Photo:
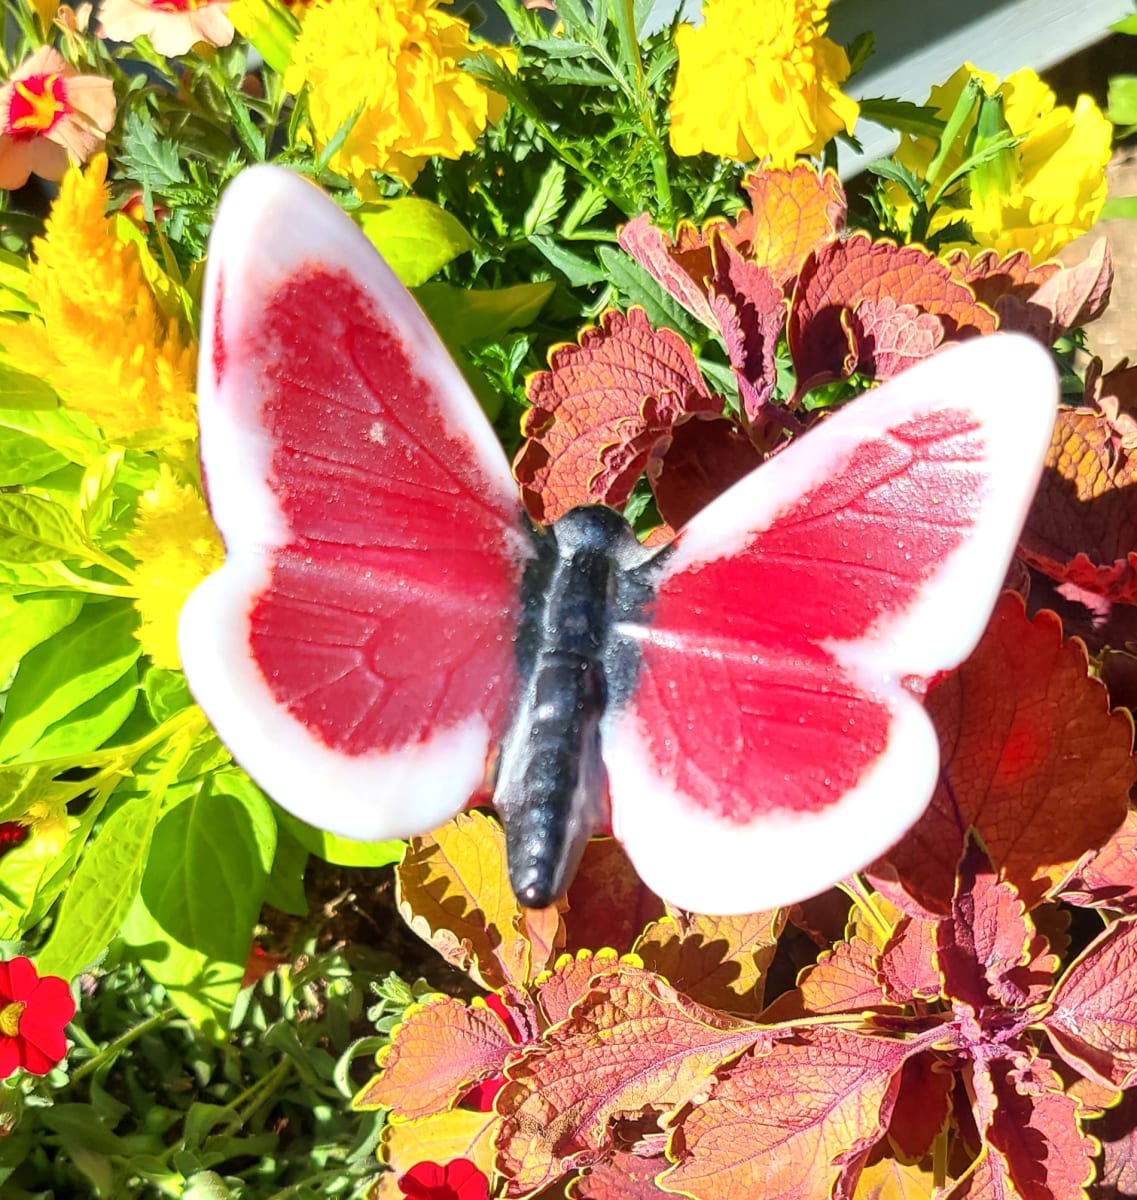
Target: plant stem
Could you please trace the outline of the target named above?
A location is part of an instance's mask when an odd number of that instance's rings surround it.
[[[70,1078],[70,1083],[77,1083],[115,1057],[124,1049],[141,1036],[171,1021],[179,1015],[176,1009],[170,1008],[141,1022],[121,1035],[75,1071]]]

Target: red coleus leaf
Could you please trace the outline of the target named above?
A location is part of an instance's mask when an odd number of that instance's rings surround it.
[[[620,954],[630,951],[642,929],[665,912],[663,902],[643,884],[620,844],[611,838],[593,838],[587,845],[567,895],[564,950],[571,954],[581,950],[603,946],[613,948]]]
[[[75,1014],[76,1006],[67,980],[54,976],[40,976],[33,962],[24,956],[0,963],[0,1078],[7,1078],[20,1068],[34,1075],[45,1075],[65,1058],[67,1051],[65,1028]]]
[[[1000,877],[1013,884],[1029,908],[1058,886],[1083,854],[1104,844],[1123,819],[1137,767],[1131,754],[1132,732],[1128,715],[1109,713],[1105,689],[1088,675],[1084,648],[1077,641],[1063,642],[1058,621],[1048,612],[1028,620],[1018,595],[1002,596],[981,641],[967,662],[930,688],[925,703],[940,736],[941,779],[928,810],[907,835],[869,871],[886,892],[899,880],[898,902],[914,898],[926,914],[948,914],[966,829],[975,827]]]
[[[678,1164],[659,1181],[666,1189],[701,1198],[761,1196],[763,1200],[810,1200],[829,1195],[851,1196],[866,1153],[884,1136],[896,1101],[904,1061],[923,1047],[921,1041],[902,1042],[853,1034],[842,1029],[819,1026],[786,1033],[769,1032],[714,1087],[708,1099],[678,1113],[670,1120],[675,1129],[667,1152]]]
[[[995,1104],[990,1123],[984,1133],[985,1141],[1000,1154],[1006,1166],[1007,1177],[1023,1200],[1075,1200],[1085,1196],[1085,1188],[1094,1174],[1095,1143],[1079,1129],[1077,1101],[1063,1092],[1060,1078],[1042,1058],[1023,1055],[1015,1059],[999,1058],[990,1062],[988,1069]]]
[[[619,509],[627,502],[635,483],[676,422],[694,412],[722,413],[722,400],[708,394],[690,347],[671,330],[653,330],[643,310],[633,309],[626,315],[610,310],[601,317],[601,326],[583,332],[579,344],[559,347],[550,356],[551,371],[537,373],[530,381],[529,395],[533,405],[521,423],[526,440],[513,464],[526,508],[535,520],[550,523],[578,504],[603,503]]]
[[[1098,1122],[1093,1125],[1094,1132],[1102,1147],[1100,1172],[1095,1194],[1102,1200],[1118,1200],[1122,1197],[1137,1196],[1137,1092],[1131,1089],[1124,1093],[1116,1106],[1106,1111]]]
[[[725,222],[716,220],[701,232],[689,224],[681,224],[674,241],[652,222],[645,212],[622,227],[618,236],[619,245],[694,317],[709,329],[716,330],[716,321],[709,302],[706,281],[711,272],[711,237],[721,231],[728,237],[732,234]]]
[[[536,983],[537,1001],[548,1026],[555,1025],[568,1017],[572,1006],[592,991],[593,981],[601,976],[634,970],[634,964],[619,957],[613,949],[606,948],[598,951],[579,950],[575,956],[565,955],[557,962],[552,970]]]
[[[1069,969],[1052,994],[1050,1012],[1042,1022],[1057,1052],[1080,1073],[1116,1088],[1125,1088],[1137,1083],[1137,918],[1112,923],[1083,953]]]
[[[1019,550],[1029,564],[1061,583],[1069,583],[1115,602],[1137,604],[1137,506],[1130,490],[1137,481],[1137,460],[1121,449],[1108,418],[1087,409],[1060,410],[1039,490],[1024,529]]]
[[[1085,406],[1095,409],[1105,418],[1111,434],[1111,447],[1115,453],[1122,451],[1131,452],[1137,449],[1137,366],[1130,366],[1126,358],[1107,373],[1103,373],[1101,359],[1093,358],[1086,369],[1084,382]]]
[[[850,238],[826,244],[805,261],[794,293],[788,325],[790,351],[798,381],[795,397],[829,381],[844,379],[856,371],[876,379],[885,379],[941,343],[995,331],[995,314],[976,301],[973,291],[954,277],[948,267],[923,248],[874,241],[865,233],[855,233]],[[938,336],[926,317],[930,316],[939,326]]]
[[[398,1186],[407,1200],[489,1200],[489,1180],[475,1164],[465,1159],[458,1159],[444,1164],[425,1162],[419,1163],[398,1179]]]
[[[942,983],[934,958],[936,942],[936,923],[929,921],[905,916],[898,923],[896,928],[879,955],[879,979],[883,985],[886,1001],[896,1004],[907,1004],[917,1000],[931,1000],[940,996]]]
[[[936,957],[947,997],[964,1003],[981,1016],[989,1009],[998,1009],[998,1019],[1005,1022],[1006,1010],[1022,1009],[1042,999],[1050,988],[1058,958],[1048,953],[1047,941],[1036,932],[1014,887],[998,880],[986,854],[977,841],[971,839],[958,870],[958,882],[950,919],[936,923]]]
[[[1122,825],[1099,850],[1088,857],[1062,889],[1061,898],[1070,903],[1092,907],[1116,910],[1132,915],[1137,914],[1137,811],[1130,809]]]
[[[1101,238],[1094,245],[1086,259],[1074,268],[1053,261],[1033,266],[1026,252],[1018,251],[1000,260],[994,251],[984,251],[971,261],[963,250],[954,253],[946,259],[954,275],[973,290],[978,300],[997,312],[1000,330],[1025,332],[1049,346],[1060,336],[1097,318],[1107,306],[1113,279],[1113,262],[1107,239]]]
[[[380,1072],[355,1101],[359,1108],[389,1107],[397,1119],[418,1119],[452,1109],[477,1082],[501,1075],[507,1058],[514,1052],[523,1036],[516,1023],[509,1023],[487,1005],[477,1002],[469,1006],[454,998],[441,995],[411,1009],[393,1032],[390,1044],[381,1051],[378,1060]]]
[[[909,1057],[903,1064],[899,1092],[888,1128],[889,1141],[898,1148],[904,1158],[914,1161],[922,1159],[948,1122],[952,1107],[952,1093],[956,1075],[941,1061],[930,1053]]]
[[[648,465],[648,475],[659,512],[670,527],[678,530],[697,512],[733,484],[760,465],[763,457],[750,438],[734,420],[722,417],[697,415],[677,423],[671,431],[670,442],[662,456],[654,458]]]
[[[1025,1200],[1012,1183],[1006,1162],[998,1152],[990,1147],[985,1147],[981,1155],[974,1163],[970,1170],[941,1196],[938,1192],[935,1200]]]
[[[509,1082],[496,1101],[503,1122],[498,1135],[497,1169],[509,1180],[507,1195],[520,1196],[551,1183],[571,1167],[591,1166],[611,1149],[610,1121],[618,1115],[680,1104],[705,1087],[710,1074],[724,1062],[750,1046],[762,1033],[752,1025],[692,1003],[656,977],[637,971],[626,978],[618,974],[597,978],[589,995],[574,1005],[571,1015],[507,1070]]]
[[[590,1169],[582,1178],[570,1185],[568,1194],[575,1200],[661,1200],[671,1194],[662,1190],[656,1183],[656,1178],[669,1165],[663,1155],[647,1156],[630,1151],[616,1151]]]

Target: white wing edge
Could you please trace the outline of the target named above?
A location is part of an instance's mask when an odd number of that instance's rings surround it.
[[[657,895],[689,911],[719,915],[748,913],[798,902],[818,893],[871,862],[895,843],[923,812],[936,782],[939,743],[923,707],[899,686],[878,697],[893,709],[886,749],[860,783],[820,815],[766,817],[743,827],[716,819],[696,809],[685,797],[663,784],[644,764],[649,761],[635,720],[626,710],[604,732],[604,756],[609,775],[614,836],[622,843],[641,878]],[[620,803],[619,797],[636,796],[634,804]]]

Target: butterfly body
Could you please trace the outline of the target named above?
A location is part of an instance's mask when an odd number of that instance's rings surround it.
[[[537,552],[527,567],[522,592],[525,609],[517,641],[520,693],[511,726],[503,740],[493,799],[506,828],[511,884],[523,903],[542,908],[563,894],[590,834],[608,821],[600,726],[608,708],[617,706],[634,684],[637,650],[620,632],[620,621],[642,617],[652,595],[645,569],[653,556],[640,545],[627,522],[615,511],[595,505],[575,508],[537,537]]]
[[[521,900],[537,905],[562,893],[589,832],[608,821],[646,883],[680,908],[719,913],[751,911],[811,896],[884,852],[924,810],[937,782],[938,743],[918,698],[931,677],[960,663],[979,639],[1011,558],[1051,436],[1058,384],[1046,350],[1020,336],[985,338],[948,349],[831,415],[696,514],[662,552],[642,548],[620,515],[596,508],[575,509],[549,530],[533,530],[493,429],[422,313],[348,217],[311,185],[276,167],[247,170],[226,192],[212,236],[204,296],[199,397],[203,475],[228,559],[189,599],[180,621],[181,656],[191,688],[235,758],[274,799],[306,821],[359,840],[427,833],[492,784],[507,831],[513,884]]]

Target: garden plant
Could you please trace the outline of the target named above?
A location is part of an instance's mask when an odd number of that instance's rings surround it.
[[[77,1196],[257,1200],[691,1197],[695,1200],[1112,1200],[1137,1195],[1137,779],[1132,716],[1137,686],[1137,366],[1090,356],[1084,330],[1110,305],[1114,263],[1104,239],[1057,257],[1103,215],[1112,140],[1137,124],[1134,81],[1118,80],[1108,117],[1089,96],[1061,98],[1029,68],[1000,79],[983,70],[982,46],[921,103],[849,96],[874,47],[870,30],[846,47],[828,38],[825,0],[497,0],[486,14],[430,0],[269,0],[5,0],[0,93],[0,1195],[6,1200]],[[268,161],[312,178],[350,214],[433,321],[510,455],[521,503],[538,524],[587,502],[620,509],[647,543],[663,546],[715,497],[873,389],[954,342],[1011,331],[1048,348],[1063,392],[1041,483],[987,630],[966,662],[932,680],[923,699],[940,744],[939,781],[927,811],[900,842],[837,888],[779,909],[724,917],[680,910],[650,892],[612,838],[591,840],[565,897],[543,909],[520,907],[508,884],[501,822],[479,807],[410,842],[360,843],[309,827],[277,806],[236,764],[186,687],[176,633],[183,602],[224,560],[199,471],[195,391],[206,245],[222,191],[244,168]],[[896,131],[898,149],[843,184],[837,168],[867,119]]]

